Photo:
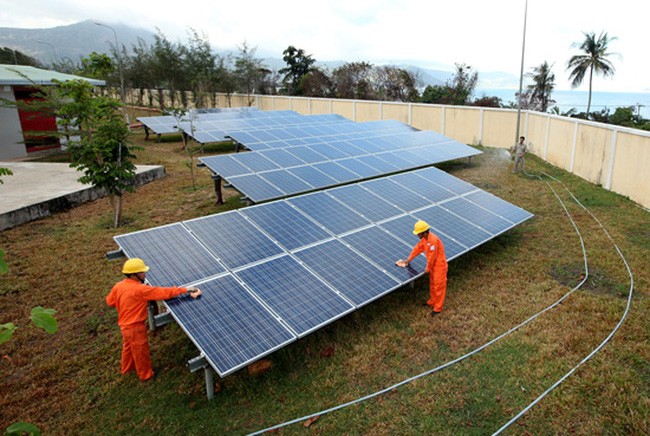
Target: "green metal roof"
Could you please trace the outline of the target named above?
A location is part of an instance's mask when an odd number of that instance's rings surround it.
[[[96,86],[106,86],[105,81],[101,80],[91,79],[74,75],[61,73],[54,71],[41,69],[30,66],[20,65],[14,65],[0,64],[0,85],[53,85],[53,79],[60,81],[74,80],[78,79],[87,81]]]

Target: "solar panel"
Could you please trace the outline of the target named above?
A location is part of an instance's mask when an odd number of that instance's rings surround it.
[[[451,213],[439,206],[435,206],[413,213],[417,218],[425,221],[438,232],[442,232],[451,237],[457,241],[462,241],[464,245],[471,249],[477,246],[481,243],[491,238],[491,234],[483,230],[462,218]]]
[[[364,305],[403,284],[390,276],[384,271],[370,263],[339,241],[331,240],[320,244],[306,248],[295,253],[298,258],[349,299],[358,307]]]
[[[131,258],[142,258],[151,269],[148,275],[150,281],[160,286],[174,286],[195,281],[224,272],[225,268],[206,248],[199,244],[183,225],[176,223],[174,224],[115,237],[115,241],[119,244],[125,254]]]
[[[343,236],[342,240],[358,252],[362,253],[373,263],[387,269],[390,275],[395,277],[402,282],[406,282],[423,273],[426,266],[426,259],[422,256],[416,257],[410,264],[408,268],[403,268],[397,267],[394,263],[399,256],[403,253],[408,254],[413,247],[398,239],[379,227],[371,227]]]
[[[165,302],[172,314],[216,371],[223,376],[319,328],[409,282],[422,274],[426,265],[424,256],[417,256],[406,269],[395,267],[394,260],[408,256],[417,239],[412,233],[413,224],[419,219],[425,219],[443,242],[448,259],[453,259],[531,217],[530,213],[434,168],[427,168],[299,196],[115,237],[116,242],[129,257],[142,257],[152,267],[148,279],[156,286],[199,284],[205,295],[197,300],[181,297]],[[448,183],[455,189],[450,189],[437,183]]]
[[[329,190],[328,194],[335,198],[345,205],[353,209],[371,221],[378,222],[402,213],[400,209],[357,184],[346,186]]]
[[[293,257],[286,255],[247,268],[236,273],[275,313],[295,331],[298,336],[302,336],[346,314],[354,309],[351,303],[330,288],[320,279],[296,261]]]
[[[327,229],[336,234],[340,234],[370,224],[368,220],[337,201],[323,192],[320,192],[312,194],[304,195],[290,199],[288,202],[296,207]]]
[[[272,238],[287,250],[292,250],[302,246],[308,245],[330,237],[329,233],[286,202],[272,202],[243,209],[241,213],[262,228]]]
[[[281,248],[259,230],[245,220],[237,211],[233,211],[187,221],[184,224],[202,244],[206,247],[230,269],[234,269],[282,252]]]
[[[271,312],[229,274],[200,284],[203,294],[198,300],[180,297],[166,302],[171,312],[197,347],[202,351],[212,367],[223,377],[275,350],[282,347],[295,340],[296,336]]]

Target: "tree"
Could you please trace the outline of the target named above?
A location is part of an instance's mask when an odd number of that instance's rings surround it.
[[[555,86],[555,75],[551,70],[552,66],[549,66],[548,62],[544,61],[541,65],[533,68],[533,72],[526,75],[532,78],[534,83],[527,86],[529,93],[529,108],[543,112],[546,112],[550,105],[556,102],[551,99],[551,94]]]
[[[115,69],[114,63],[109,56],[104,53],[100,54],[93,52],[86,57],[81,59],[81,69],[76,72],[76,73],[86,77],[94,78],[102,80],[107,80],[111,74]]]
[[[589,73],[589,89],[588,96],[587,115],[589,115],[591,102],[593,74],[599,74],[604,77],[613,76],[615,72],[613,64],[606,58],[614,54],[607,51],[610,42],[615,40],[615,37],[610,38],[606,32],[602,32],[596,40],[595,32],[583,32],[585,38],[582,43],[574,43],[573,46],[578,47],[584,54],[575,55],[570,58],[567,64],[567,70],[570,70],[570,78],[572,87],[575,88],[581,85],[587,72]]]
[[[132,160],[134,156],[128,138],[130,132],[119,111],[122,103],[108,97],[95,94],[91,85],[82,79],[63,82],[55,81],[56,86],[41,88],[41,93],[45,98],[45,104],[55,112],[58,118],[57,122],[63,131],[58,134],[66,137],[72,162],[70,166],[85,174],[78,179],[82,184],[90,184],[107,192],[114,210],[114,227],[120,226],[122,219],[122,196],[124,191],[134,191],[135,166]]]
[[[306,96],[315,97],[331,97],[334,93],[334,87],[332,81],[327,72],[319,68],[314,68],[312,71],[303,76],[300,82],[300,89],[302,89],[302,94]]]
[[[0,64],[15,65],[25,65],[37,67],[41,67],[40,62],[34,58],[23,53],[19,51],[6,47],[0,47]]]
[[[300,86],[302,77],[312,71],[316,60],[311,57],[311,55],[307,55],[303,49],[298,49],[294,46],[290,46],[283,51],[283,59],[287,66],[287,67],[280,70],[279,73],[284,75],[283,81],[283,85],[284,90],[287,95],[303,95]]]
[[[354,62],[347,63],[335,69],[332,73],[331,79],[333,83],[336,98],[353,99],[372,99],[371,80],[371,73],[374,66],[367,62]]]
[[[375,69],[374,73],[375,79],[375,92],[379,99],[391,101],[414,102],[418,100],[419,96],[416,87],[419,80],[415,75],[404,69],[393,66],[382,66]]]
[[[478,79],[478,72],[472,71],[472,67],[463,63],[461,64],[455,64],[457,70],[447,83],[447,87],[450,89],[452,101],[451,104],[458,105],[466,105],[470,100],[475,90]]]
[[[252,105],[253,101],[249,95],[258,90],[259,85],[265,75],[262,60],[255,57],[257,47],[250,48],[245,40],[242,45],[238,47],[239,52],[235,59],[235,74],[238,79],[241,88],[247,95],[248,106]]]

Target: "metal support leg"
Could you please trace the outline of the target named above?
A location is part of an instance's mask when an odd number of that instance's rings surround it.
[[[207,365],[204,369],[205,376],[206,390],[207,399],[210,400],[214,398],[214,375],[212,369],[208,366]]]
[[[159,314],[158,306],[156,301],[149,301],[148,306],[148,315],[149,331],[154,331],[156,327],[155,318],[155,316]]]
[[[211,177],[214,181],[214,186],[216,198],[216,205],[220,205],[224,203],[223,198],[221,184],[221,176],[220,176],[216,174]]]

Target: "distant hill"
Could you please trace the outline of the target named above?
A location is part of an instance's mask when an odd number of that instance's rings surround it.
[[[109,53],[115,42],[115,36],[109,28],[95,24],[91,19],[70,25],[44,29],[25,29],[0,27],[0,47],[7,47],[24,53],[47,65],[67,59],[76,62],[94,51],[100,53]],[[153,44],[155,33],[145,29],[132,27],[122,24],[106,23],[116,30],[119,46],[125,46],[129,51],[140,39],[149,45]],[[511,74],[500,72],[479,72],[479,88],[489,89],[506,88],[515,89],[519,79]],[[423,83],[423,88],[427,85],[444,85],[454,72],[423,68],[407,62],[396,65],[419,75]],[[276,71],[286,66],[281,58],[259,56],[270,69]],[[317,53],[315,56],[318,66],[332,70],[346,63],[346,61],[318,61]],[[222,57],[228,54],[236,56],[236,49],[217,51]],[[376,65],[382,64],[372,62]]]
[[[75,62],[93,52],[108,53],[115,44],[115,35],[112,30],[106,27],[97,25],[92,20],[89,20],[70,25],[44,29],[0,28],[0,46],[6,47],[23,52],[28,55],[33,57],[45,64],[53,64],[56,57],[57,63],[66,58]],[[107,23],[116,31],[119,46],[125,46],[129,49],[138,43],[138,37],[150,45],[154,40],[154,33],[144,29],[138,29],[120,24]]]

